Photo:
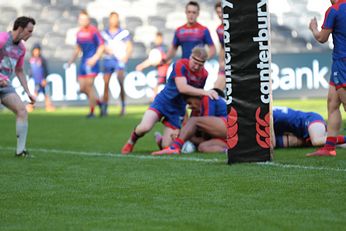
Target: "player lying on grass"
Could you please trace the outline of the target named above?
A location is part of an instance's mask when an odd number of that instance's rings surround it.
[[[225,100],[221,97],[214,100],[204,96],[202,97],[188,97],[187,102],[193,111],[200,111],[199,116],[191,116],[181,130],[178,137],[174,139],[174,141],[172,145],[154,153],[153,151],[152,155],[176,154],[180,154],[183,145],[185,141],[189,140],[198,146],[198,151],[203,152],[224,152],[227,147],[226,139],[227,135],[227,108]],[[223,92],[218,89],[214,89],[221,96],[223,96]],[[196,136],[199,132],[203,135]]]
[[[325,121],[322,116],[314,112],[304,112],[296,110],[286,107],[273,107],[274,133],[275,131],[274,142],[274,147],[282,148],[283,147],[290,147],[313,146],[323,146],[326,141],[327,132],[326,125]],[[344,144],[346,141],[346,137],[341,135],[337,136],[337,144]]]
[[[207,96],[213,99],[218,99],[218,94],[213,90],[207,91],[203,90],[208,74],[208,73],[204,67],[204,63],[208,56],[206,50],[201,47],[195,47],[189,59],[180,59],[175,62],[167,83],[165,87],[156,97],[144,114],[140,123],[135,128],[127,142],[121,150],[122,154],[127,154],[132,152],[135,144],[139,138],[143,136],[152,129],[155,124],[161,120],[165,126],[162,144],[164,146],[169,146],[172,141],[171,137],[178,134],[186,109],[186,102],[183,97],[183,94],[198,96]]]

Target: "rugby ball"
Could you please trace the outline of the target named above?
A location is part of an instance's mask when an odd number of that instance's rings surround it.
[[[162,59],[162,55],[160,50],[156,48],[152,49],[149,53],[148,59],[150,64],[154,66],[156,66],[160,63]]]
[[[191,153],[196,151],[196,147],[192,142],[188,141],[186,141],[182,147],[181,152],[187,154],[187,153]]]

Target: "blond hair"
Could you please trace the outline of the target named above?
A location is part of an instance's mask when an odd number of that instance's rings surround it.
[[[196,46],[198,47],[193,48],[191,55],[192,56],[198,59],[199,59],[204,62],[207,60],[208,56],[207,52],[204,47]]]

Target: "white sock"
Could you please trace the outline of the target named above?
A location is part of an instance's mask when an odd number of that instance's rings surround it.
[[[16,153],[18,154],[25,150],[26,141],[28,128],[28,122],[26,121],[22,121],[18,120],[16,121],[16,125],[17,143],[17,148]]]

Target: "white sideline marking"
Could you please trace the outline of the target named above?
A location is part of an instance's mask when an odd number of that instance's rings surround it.
[[[184,157],[164,156],[139,155],[131,154],[127,155],[107,153],[93,152],[86,152],[66,150],[50,149],[35,148],[31,148],[30,151],[35,152],[55,153],[68,154],[84,156],[110,157],[123,158],[143,159],[148,160],[174,160],[198,162],[211,163],[225,163],[225,160],[215,159],[217,158],[211,159],[205,159],[193,157]],[[268,166],[282,168],[291,168],[307,170],[330,171],[342,172],[346,172],[346,169],[338,168],[319,167],[315,166],[294,165],[290,164],[284,164],[272,162],[259,162],[255,165]],[[14,150],[14,147],[4,147],[0,146],[0,150]]]
[[[140,155],[135,155],[131,154],[127,155],[119,154],[106,153],[94,152],[84,152],[67,150],[49,149],[34,148],[30,148],[29,152],[37,152],[54,153],[69,154],[85,156],[98,156],[107,157],[126,158],[141,159],[145,159],[152,160],[150,159],[163,160],[174,160],[189,161],[196,162],[217,163],[225,163],[225,161],[218,159],[206,159],[191,157],[184,157],[178,156],[180,157],[176,158],[173,156],[162,156]],[[14,148],[0,146],[0,150],[14,150]]]
[[[329,168],[325,167],[307,166],[297,165],[287,164],[283,164],[272,162],[263,162],[261,163],[256,163],[259,165],[265,165],[277,167],[286,168],[294,168],[308,170],[322,170],[333,171],[342,172],[346,172],[346,169],[338,168]]]

